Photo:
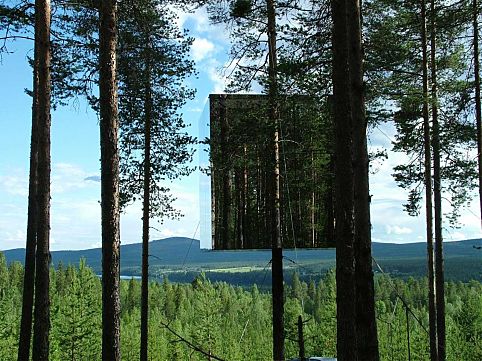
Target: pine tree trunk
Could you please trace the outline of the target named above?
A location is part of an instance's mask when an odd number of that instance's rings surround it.
[[[424,154],[425,180],[426,224],[428,281],[429,285],[428,295],[429,307],[429,327],[430,353],[431,361],[437,361],[437,342],[435,298],[434,273],[433,229],[432,224],[433,220],[432,209],[431,152],[428,95],[428,59],[427,52],[426,5],[425,0],[421,0],[421,15],[422,25],[421,29],[422,43],[422,61],[423,83],[423,118],[424,140]]]
[[[212,161],[210,163],[210,171],[211,175],[210,179],[211,187],[211,246],[213,249],[217,248],[218,242],[218,237],[217,239],[218,231],[218,224],[217,219],[218,215],[217,206],[217,198],[218,194],[216,186],[217,182],[215,182],[216,176],[214,167]]]
[[[272,221],[272,281],[273,315],[273,356],[275,361],[283,361],[285,348],[284,343],[284,300],[282,254],[280,194],[280,164],[279,131],[278,90],[277,77],[276,24],[276,13],[274,0],[266,0],[267,10],[268,25],[269,69],[268,93],[269,109],[269,118],[274,128],[274,177],[273,181],[274,185]]]
[[[335,218],[334,212],[335,208],[334,195],[334,166],[335,158],[333,154],[331,154],[330,157],[328,173],[329,175],[326,181],[326,190],[323,196],[323,207],[325,218],[323,230],[323,237],[326,242],[333,244],[335,236],[334,222]]]
[[[23,288],[22,309],[18,350],[18,361],[28,361],[29,359],[32,328],[33,304],[34,299],[35,265],[37,234],[37,221],[38,217],[37,194],[38,181],[37,179],[38,157],[38,131],[38,51],[38,47],[35,47],[34,54],[33,79],[32,112],[31,144],[30,155],[30,165],[29,186],[28,209],[26,247]]]
[[[441,181],[440,146],[438,112],[437,79],[436,56],[436,24],[435,19],[436,13],[435,4],[435,0],[431,0],[431,66],[432,88],[432,140],[434,171],[434,209],[435,243],[435,278],[437,333],[438,361],[445,361],[446,356],[445,347],[445,308],[444,275],[443,252],[442,223]]]
[[[243,249],[244,242],[243,235],[244,233],[243,228],[244,206],[244,199],[243,190],[244,186],[243,181],[244,177],[243,176],[243,172],[241,167],[237,167],[235,171],[235,184],[237,200],[237,224],[236,249]]]
[[[120,361],[120,322],[119,279],[120,257],[119,212],[119,168],[118,135],[117,87],[116,74],[116,45],[117,41],[116,16],[117,9],[116,0],[103,0],[100,4],[99,53],[100,136],[101,150],[101,194],[102,216],[102,321],[103,325],[102,342],[102,360]]]
[[[306,361],[305,354],[304,336],[303,333],[303,322],[301,314],[299,317],[298,315],[298,340],[299,356],[299,360],[302,361]]]
[[[479,199],[481,224],[482,226],[482,110],[481,101],[480,78],[479,42],[478,19],[478,4],[477,0],[473,0],[473,32],[474,60],[475,104],[476,125],[477,129],[478,169],[479,193]]]
[[[333,55],[333,112],[335,127],[335,198],[336,206],[335,213],[336,225],[335,229],[336,249],[336,280],[337,302],[337,355],[339,361],[357,361],[356,303],[355,282],[354,236],[354,208],[352,154],[352,145],[351,132],[352,126],[350,96],[348,82],[350,78],[349,69],[349,61],[347,14],[346,1],[332,1],[333,37],[332,41]]]
[[[316,232],[315,223],[316,225],[315,216],[316,199],[315,194],[315,184],[316,180],[315,173],[315,161],[314,163],[313,140],[311,136],[310,143],[312,150],[310,155],[311,157],[311,190],[312,188],[311,195],[310,213],[311,243],[311,247],[315,248],[316,240]],[[326,202],[324,202],[325,210],[326,214]],[[326,223],[324,227],[326,229]],[[325,236],[325,241],[327,240]],[[326,232],[323,233],[326,235]],[[325,196],[326,198],[326,191]]]
[[[151,164],[151,120],[152,100],[151,91],[150,70],[148,65],[148,78],[145,89],[144,109],[145,113],[144,135],[145,149],[144,156],[143,211],[142,260],[141,304],[141,332],[140,355],[140,361],[148,361],[148,299],[149,301],[148,288],[149,254],[149,232],[150,210],[150,196]]]
[[[361,9],[359,0],[347,0],[349,47],[350,88],[353,131],[354,202],[355,216],[355,242],[354,246],[355,254],[356,302],[357,349],[358,359],[366,361],[379,361],[379,355],[376,319],[375,312],[375,298],[372,264],[371,242],[370,202],[369,189],[369,164],[366,133],[367,123],[365,112],[365,106],[363,76],[363,61],[361,23]]]
[[[229,155],[228,145],[229,137],[229,132],[227,116],[227,112],[226,95],[220,95],[220,120],[221,154],[222,162],[221,160],[222,176],[222,195],[220,204],[222,208],[221,227],[221,232],[220,236],[224,251],[233,247],[230,241],[231,235],[230,229],[231,207],[231,191],[230,172],[228,163]]]
[[[34,326],[32,360],[49,360],[50,301],[49,296],[50,237],[50,172],[51,168],[50,149],[50,128],[51,124],[50,109],[50,0],[37,0],[35,4],[36,37],[34,46],[38,48],[38,107],[37,111],[38,121],[38,183],[37,196],[38,212],[37,235],[35,290]]]
[[[242,248],[251,248],[251,240],[253,236],[251,232],[248,232],[248,209],[250,209],[250,205],[248,203],[249,199],[248,196],[249,192],[248,187],[249,183],[248,182],[247,154],[247,145],[244,145],[244,152],[243,156],[244,156],[243,160],[244,164],[243,171],[243,180],[242,195],[243,199],[242,226]]]

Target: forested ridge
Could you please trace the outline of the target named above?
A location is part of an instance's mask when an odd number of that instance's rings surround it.
[[[202,274],[187,284],[171,283],[167,278],[160,282],[150,282],[149,352],[150,360],[207,360],[206,356],[194,350],[167,329],[166,325],[187,341],[225,360],[267,360],[271,358],[271,294],[267,291],[261,291],[256,283],[244,288],[221,282],[213,283]],[[79,267],[61,265],[50,270],[52,318],[50,360],[100,360],[101,340],[101,283],[99,278],[82,260]],[[381,360],[408,360],[406,313],[408,309],[411,360],[428,360],[426,278],[402,280],[381,275],[375,277],[377,318]],[[304,327],[306,355],[334,356],[336,352],[336,328],[335,275],[333,271],[303,282],[296,274],[286,287],[285,307],[286,353],[287,359],[298,356],[297,330],[296,325],[299,314],[305,322]],[[446,283],[447,360],[479,361],[482,357],[482,284],[476,281],[466,283],[450,282]],[[7,266],[5,259],[0,253],[0,320],[0,360],[15,360],[18,339],[23,271],[22,265],[16,261]],[[121,352],[125,360],[137,360],[139,356],[140,282],[135,280],[121,281]],[[258,277],[257,282],[261,284],[264,280]]]
[[[248,286],[263,277],[264,271],[271,257],[269,250],[223,251],[214,251],[200,248],[199,240],[175,237],[150,241],[150,253],[157,257],[151,257],[149,276],[161,279],[165,274],[173,282],[189,282],[202,271],[213,281],[224,281],[230,284]],[[395,244],[373,243],[373,255],[384,271],[398,278],[421,277],[426,275],[425,243]],[[482,281],[482,251],[477,249],[482,243],[480,239],[450,242],[445,245],[445,267],[447,280],[467,282],[473,280]],[[285,262],[285,277],[291,278],[291,273],[297,269],[303,278],[306,274],[316,276],[334,266],[335,250],[331,249],[284,250]],[[78,265],[80,259],[85,259],[87,265],[93,269],[97,274],[101,274],[101,249],[90,249],[75,251],[51,251],[53,265],[60,263]],[[121,245],[121,262],[120,271],[123,276],[140,276],[141,244]],[[3,251],[8,263],[16,261],[24,262],[25,249]],[[375,273],[380,271],[375,267]]]

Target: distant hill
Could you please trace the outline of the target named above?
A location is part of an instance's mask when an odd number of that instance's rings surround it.
[[[150,242],[150,266],[152,270],[164,270],[205,271],[244,267],[265,267],[271,258],[271,250],[235,251],[216,251],[201,249],[199,240],[181,237],[173,237]],[[426,267],[426,243],[397,244],[383,243],[373,243],[373,255],[385,272],[403,277],[424,275]],[[482,245],[482,239],[470,240],[444,243],[445,262],[447,279],[466,280],[475,279],[482,280],[482,250],[476,248]],[[284,250],[285,263],[287,267],[299,264],[305,269],[315,272],[334,266],[335,254],[334,249]],[[64,264],[77,264],[81,258],[85,258],[87,264],[97,272],[101,271],[101,248],[74,251],[52,251],[52,261],[55,266],[60,262]],[[121,246],[121,273],[127,275],[134,275],[139,274],[142,248],[140,243]],[[23,263],[25,252],[23,248],[3,251],[8,262],[18,261]]]

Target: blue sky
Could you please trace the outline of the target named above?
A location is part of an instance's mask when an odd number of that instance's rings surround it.
[[[100,246],[100,183],[96,180],[100,174],[100,155],[98,118],[81,99],[75,99],[71,105],[52,112],[52,185],[51,218],[51,246],[52,250],[67,249],[82,249]],[[24,88],[31,88],[31,70],[27,63],[26,55],[31,53],[32,44],[26,41],[19,41],[8,46],[12,54],[3,55],[1,66],[0,105],[0,249],[20,248],[25,246],[28,182],[28,170],[31,118],[31,100],[24,92]],[[182,110],[186,123],[191,124],[189,131],[194,135],[199,135],[199,122],[209,94],[222,92],[226,83],[221,69],[228,63],[229,37],[225,28],[210,25],[205,11],[200,10],[193,14],[180,14],[178,24],[189,29],[195,39],[191,54],[197,65],[198,77],[189,79],[190,85],[198,89],[196,98],[188,103]],[[414,218],[403,213],[402,205],[406,199],[406,194],[395,186],[391,176],[393,165],[405,161],[402,155],[389,152],[389,160],[374,165],[375,172],[371,177],[373,240],[385,242],[406,242],[425,241],[424,215]],[[180,221],[165,220],[162,224],[153,224],[158,230],[152,230],[151,240],[173,236],[200,237],[200,227],[205,231],[209,221],[201,214],[199,206],[201,177],[198,173],[169,185],[178,199],[175,204],[185,215]],[[478,204],[474,203],[462,213],[460,229],[443,231],[447,241],[481,237]],[[141,204],[137,203],[128,207],[121,217],[121,240],[123,244],[141,242]],[[370,136],[370,146],[391,148],[390,139],[395,132],[391,127],[386,126],[381,130],[375,128]],[[209,241],[203,238],[202,247],[208,247]]]

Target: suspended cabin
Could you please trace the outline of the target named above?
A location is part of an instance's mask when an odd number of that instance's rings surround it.
[[[266,95],[252,94],[211,94],[209,98],[209,138],[204,142],[208,147],[209,164],[206,171],[210,179],[210,212],[211,238],[213,249],[256,249],[271,248],[271,236],[273,228],[274,164],[274,124],[268,120],[268,100]],[[333,184],[332,123],[327,101],[316,100],[306,96],[283,96],[279,100],[280,168],[281,190],[280,199],[283,248],[321,248],[334,247]]]

